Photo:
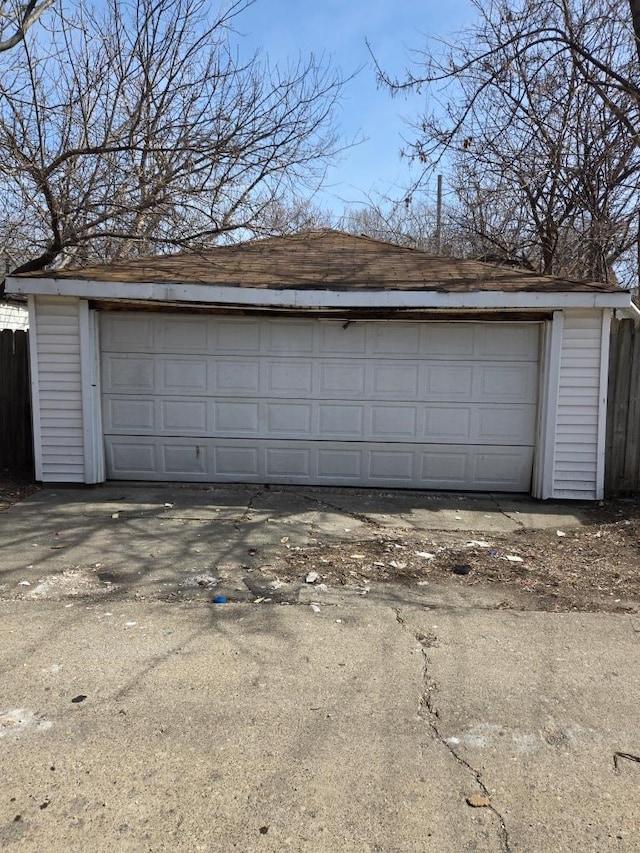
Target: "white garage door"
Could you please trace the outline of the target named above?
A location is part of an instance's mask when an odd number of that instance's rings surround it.
[[[228,482],[254,482],[523,491],[530,489],[535,429],[538,376],[539,325],[535,323],[493,323],[305,320],[297,318],[239,318],[136,313],[105,313],[101,329],[103,413],[108,478],[123,479]]]

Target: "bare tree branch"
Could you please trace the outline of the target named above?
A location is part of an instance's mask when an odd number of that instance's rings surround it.
[[[418,53],[418,66],[401,81],[392,80],[379,68],[379,80],[393,91],[412,89],[426,92],[429,106],[419,121],[408,153],[428,170],[448,168],[448,183],[457,193],[458,207],[452,217],[475,255],[502,253],[505,259],[519,258],[525,265],[543,272],[600,279],[609,277],[612,265],[628,257],[638,218],[637,186],[640,181],[640,65],[627,0],[497,0],[487,5],[474,1],[479,13],[476,23],[455,44],[429,43]]]
[[[322,183],[327,165],[340,149],[331,119],[343,82],[323,58],[301,57],[280,69],[258,54],[242,58],[230,42],[230,27],[252,0],[238,0],[215,14],[206,0],[136,0],[131,4],[107,0],[104,10],[79,8],[74,15],[59,5],[48,19],[47,40],[25,38],[22,61],[0,65],[0,195],[18,223],[20,209],[25,208],[25,232],[18,242],[33,247],[17,271],[33,271],[52,264],[65,265],[168,250],[173,246],[202,246],[236,234],[263,233],[265,213],[314,192]]]
[[[0,0],[0,52],[5,52],[16,46],[24,39],[26,31],[35,24],[45,11],[52,6],[55,0],[43,0],[39,3],[35,0],[30,0],[26,3],[20,3],[13,0]]]

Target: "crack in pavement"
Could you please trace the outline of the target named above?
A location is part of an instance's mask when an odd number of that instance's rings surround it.
[[[240,524],[247,521],[250,513],[252,512],[254,502],[267,491],[267,486],[261,486],[256,492],[250,495],[245,508],[241,515],[234,522],[234,527],[238,530]]]
[[[345,514],[349,517],[362,522],[377,529],[381,529],[382,525],[374,519],[364,514],[352,511],[338,505],[332,504],[319,498],[312,497],[305,494],[300,496],[305,500],[312,502],[318,505],[335,511],[340,513]]]
[[[436,741],[444,747],[458,764],[471,774],[482,793],[489,802],[488,809],[496,816],[498,823],[498,834],[501,853],[511,853],[511,849],[508,831],[504,817],[500,812],[491,802],[490,792],[482,778],[482,773],[471,765],[468,761],[461,757],[441,733],[438,724],[440,717],[439,712],[435,705],[433,696],[437,689],[437,684],[430,675],[428,649],[432,648],[437,645],[437,636],[431,633],[427,634],[411,630],[403,616],[400,608],[394,608],[396,620],[401,627],[405,631],[419,643],[423,658],[423,680],[424,688],[419,700],[418,716],[427,723]]]
[[[490,498],[492,502],[498,510],[500,514],[517,525],[520,529],[525,530],[526,528],[524,523],[518,518],[512,517],[514,516],[504,510],[494,495],[490,493]]]
[[[382,525],[374,519],[362,513],[351,511],[341,506],[304,494],[299,496],[304,500],[345,515],[361,522],[377,530],[382,529]],[[285,493],[278,489],[271,488],[267,485],[261,487],[255,493],[250,496],[245,509],[240,517],[233,523],[237,530],[240,524],[248,520],[248,517],[252,510],[254,502],[260,497],[268,491],[272,493]],[[317,531],[317,524],[311,523],[309,527],[311,532]]]

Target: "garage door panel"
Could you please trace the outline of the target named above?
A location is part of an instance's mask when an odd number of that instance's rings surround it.
[[[308,355],[314,352],[314,326],[312,321],[273,321],[266,326],[268,335],[268,350],[269,354],[286,355]]]
[[[263,395],[268,396],[276,394],[311,396],[313,388],[313,366],[311,362],[297,363],[283,360],[269,363],[267,369],[266,385]]]
[[[413,363],[384,363],[379,365],[373,364],[371,368],[372,379],[370,395],[377,399],[397,399],[414,400],[419,398],[419,363]]]
[[[169,317],[164,319],[158,326],[154,342],[155,346],[155,351],[160,352],[171,351],[179,353],[188,352],[199,352],[206,353],[210,351],[210,339],[209,334],[210,324],[206,317],[196,318],[181,317],[173,319]]]
[[[296,477],[306,481],[312,476],[311,467],[311,448],[302,446],[272,447],[267,446],[265,450],[265,474],[267,478]]]
[[[213,395],[228,394],[235,396],[241,393],[256,396],[260,394],[260,372],[261,368],[260,361],[254,360],[233,361],[233,360],[220,360],[213,362],[213,386],[210,390]]]
[[[259,405],[257,401],[215,401],[213,405],[213,428],[216,434],[236,435],[248,434],[259,435],[260,427]]]
[[[454,363],[426,364],[424,370],[424,389],[423,394],[424,398],[433,401],[443,400],[447,401],[460,399],[467,400],[473,398],[474,384],[474,364],[463,365]]]
[[[443,452],[441,448],[436,447],[431,450],[426,450],[421,453],[421,478],[423,482],[436,482],[447,488],[464,488],[464,484],[469,480],[467,472],[468,466],[469,450],[465,448],[464,450],[456,452],[453,448]]]
[[[491,451],[484,448],[474,454],[472,477],[479,486],[491,489],[499,488],[498,484],[509,484],[513,490],[523,491],[529,487],[533,457],[533,448],[524,449],[518,448]]]
[[[153,315],[137,314],[133,315],[114,314],[112,315],[104,315],[101,327],[101,341],[103,350],[117,353],[128,352],[154,352],[154,333],[157,327],[157,317]]]
[[[535,402],[537,398],[538,372],[536,364],[488,365],[477,365],[474,380],[475,390],[474,399],[481,401],[522,403]]]
[[[335,439],[354,439],[361,440],[364,436],[365,409],[360,405],[351,405],[335,402],[337,403],[322,404],[318,405],[318,431],[320,435],[325,435]]]
[[[530,361],[537,362],[539,346],[539,327],[531,324],[498,324],[494,325],[484,324],[478,324],[475,331],[476,340],[475,355],[481,359]]]
[[[164,469],[169,479],[178,479],[188,478],[193,475],[205,476],[209,470],[207,448],[202,448],[198,445],[194,446],[183,445],[176,443],[167,443],[162,445],[162,457],[164,465]]]
[[[420,351],[420,324],[414,323],[409,323],[404,326],[402,335],[399,335],[395,324],[389,323],[374,323],[369,328],[369,344],[367,351],[373,356],[417,356]]]
[[[266,403],[266,427],[268,434],[292,437],[302,436],[309,437],[312,430],[312,403],[305,402],[296,404],[276,403]]]
[[[319,401],[290,402],[277,400],[223,399],[176,397],[134,399],[112,396],[104,402],[105,432],[127,434],[132,432],[183,436],[208,434],[213,437],[230,438],[247,436],[319,440],[326,439],[364,441],[398,441],[404,443],[435,443],[440,444],[481,443],[489,445],[510,444],[533,444],[535,436],[535,408],[530,405],[508,406],[497,404],[486,406],[467,404],[374,404],[369,402]]]
[[[123,391],[129,393],[136,392],[145,393],[154,391],[155,385],[155,361],[153,356],[143,356],[131,355],[123,356],[108,354],[103,361],[103,390],[107,393],[117,393]]]
[[[204,433],[208,432],[207,401],[179,400],[160,400],[160,430],[173,434],[183,432],[188,433]]]
[[[363,398],[366,393],[366,379],[365,364],[340,363],[324,364],[320,363],[319,368],[318,397],[329,399],[343,395],[352,398]]]
[[[535,424],[530,406],[510,407],[500,407],[493,406],[479,408],[476,412],[477,427],[474,431],[473,438],[476,442],[486,442],[500,444],[533,444],[535,436]]]
[[[468,406],[448,406],[440,404],[436,406],[427,406],[425,412],[424,431],[421,440],[429,440],[437,442],[453,442],[458,443],[472,440],[472,412]]]
[[[246,478],[258,480],[261,474],[258,449],[255,445],[241,445],[230,443],[232,444],[214,444],[211,454],[212,464],[210,472],[213,476],[228,481],[241,481]]]
[[[418,413],[416,405],[390,406],[382,406],[373,404],[370,410],[370,435],[373,440],[385,440],[389,441],[400,440],[408,440],[414,442],[418,440]]]
[[[428,358],[439,358],[450,359],[455,358],[468,359],[474,356],[474,327],[469,324],[457,323],[450,324],[425,324],[422,331],[422,339],[421,354]]]
[[[317,452],[318,464],[317,474],[320,481],[329,481],[344,482],[348,484],[361,481],[362,477],[363,453],[361,449],[352,447],[348,449],[344,448],[340,449],[334,448],[329,449],[319,448]]]
[[[354,322],[252,318],[117,315],[104,317],[102,368],[104,425],[109,477],[203,481],[303,483],[439,488],[524,490],[529,489],[536,424],[538,324]]]
[[[138,400],[127,397],[107,399],[105,409],[105,422],[104,427],[106,432],[121,431],[136,433],[142,431],[153,431],[156,427],[155,400],[151,398]]]
[[[257,353],[263,350],[262,338],[262,325],[256,320],[234,320],[230,322],[214,323],[214,341],[213,350],[216,354],[233,353]]]
[[[381,448],[379,449],[370,449],[368,453],[369,461],[368,467],[369,473],[369,481],[374,482],[402,482],[408,485],[413,482],[415,474],[414,449],[394,449]]]
[[[182,480],[232,482],[274,482],[324,485],[331,483],[333,478],[346,485],[394,486],[412,488],[468,489],[470,483],[481,489],[524,491],[529,488],[533,448],[494,449],[473,445],[419,445],[391,448],[387,444],[265,440],[239,439],[136,437],[112,436],[107,445],[108,476],[113,479]]]
[[[156,388],[157,393],[166,393],[173,394],[188,391],[203,394],[207,394],[207,381],[208,365],[207,360],[177,357],[172,358],[162,358],[158,360],[159,372]]]
[[[352,355],[357,354],[362,355],[366,354],[367,339],[366,335],[367,325],[360,323],[337,324],[333,323],[324,323],[320,325],[319,336],[319,351],[321,355],[332,356],[337,354]]]
[[[108,476],[117,479],[131,479],[140,474],[151,479],[155,479],[158,472],[158,465],[156,459],[156,450],[157,440],[145,441],[139,437],[131,440],[115,440],[107,443],[106,450],[106,463]]]

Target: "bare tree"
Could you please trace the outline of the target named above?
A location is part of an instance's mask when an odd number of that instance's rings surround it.
[[[410,248],[415,248],[434,253],[438,251],[436,236],[437,224],[436,209],[421,194],[415,198],[409,192],[400,199],[394,199],[389,197],[369,198],[368,204],[346,210],[341,219],[339,226],[349,233],[363,235]],[[444,254],[450,253],[451,247],[447,239]]]
[[[289,235],[301,232],[329,228],[333,228],[334,216],[331,211],[306,198],[293,198],[286,201],[276,200],[262,211],[259,224],[256,231],[262,234],[272,236]]]
[[[613,263],[627,257],[637,238],[638,202],[636,188],[640,175],[640,89],[636,45],[626,0],[499,0],[487,6],[477,2],[478,21],[455,45],[428,45],[420,55],[421,67],[402,82],[382,78],[393,89],[424,87],[430,94],[431,106],[418,125],[418,133],[409,153],[427,167],[444,160],[452,166],[450,180],[460,197],[459,224],[478,253],[521,262],[544,272],[599,279],[606,278]]]
[[[231,47],[229,29],[251,0],[236,0],[215,16],[205,0],[135,0],[131,5],[109,0],[104,8],[82,10],[74,16],[58,6],[48,20],[47,40],[25,38],[22,61],[7,63],[0,80],[0,196],[11,220],[24,221],[29,231],[21,240],[31,245],[31,256],[17,271],[162,251],[178,246],[201,247],[237,232],[244,234],[258,230],[263,212],[321,184],[329,157],[334,156],[338,142],[330,119],[342,85],[338,75],[312,56],[278,69],[256,54],[244,59]]]
[[[37,22],[44,12],[54,4],[55,0],[43,0],[39,2],[32,0],[26,3],[21,3],[14,0],[0,0],[0,52],[5,52],[18,45],[24,38],[26,31]]]

